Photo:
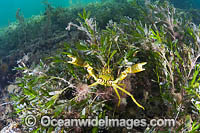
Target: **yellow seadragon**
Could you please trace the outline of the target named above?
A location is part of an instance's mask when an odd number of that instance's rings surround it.
[[[99,84],[105,86],[109,86],[113,87],[117,95],[119,100],[118,105],[118,106],[120,105],[120,101],[121,99],[117,89],[118,89],[123,92],[130,96],[137,106],[143,109],[145,108],[137,102],[131,93],[120,87],[118,83],[126,78],[129,73],[135,73],[140,72],[146,70],[142,67],[147,63],[145,62],[139,63],[125,69],[115,81],[113,76],[113,74],[112,76],[109,66],[106,70],[106,67],[103,67],[103,68],[99,74],[99,75],[96,76],[94,71],[92,67],[86,62],[85,62],[78,58],[74,56],[70,55],[67,56],[73,60],[67,62],[70,63],[74,65],[83,67],[87,68],[87,70],[90,76],[92,76],[96,82],[90,85],[89,87],[95,86]]]

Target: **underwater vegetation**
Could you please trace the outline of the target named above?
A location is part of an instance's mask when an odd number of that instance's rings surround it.
[[[82,12],[82,7],[68,8],[55,8],[50,5],[51,4],[46,3],[46,9],[44,15],[33,16],[32,18],[26,19],[23,16],[23,14],[20,9],[16,12],[16,16],[17,22],[15,23],[10,24],[8,27],[1,29],[0,40],[0,45],[1,49],[0,54],[2,56],[6,56],[8,52],[12,52],[17,49],[22,49],[28,45],[32,44],[41,40],[44,40],[50,38],[55,37],[57,32],[58,33],[65,32],[66,34],[65,27],[69,24],[67,23],[72,22],[76,23],[77,15],[80,12]],[[99,27],[103,28],[109,20],[118,21],[120,20],[120,16],[129,16],[133,17],[137,16],[134,13],[135,9],[133,7],[126,3],[120,3],[106,2],[102,4],[100,4],[100,3],[88,5],[86,8],[91,11],[91,16],[95,17],[98,22]],[[113,11],[117,13],[115,15],[111,15]]]
[[[200,109],[199,76],[200,66],[198,61],[200,56],[200,27],[194,23],[188,13],[181,10],[177,10],[172,5],[165,1],[143,2],[145,1],[134,1],[106,2],[88,5],[84,8],[54,8],[48,5],[44,15],[34,17],[27,20],[23,18],[19,10],[17,14],[18,23],[11,25],[5,29],[5,34],[1,34],[1,48],[16,54],[12,49],[23,49],[26,54],[17,51],[23,59],[17,61],[18,66],[15,67],[16,77],[12,84],[20,91],[11,95],[15,112],[12,115],[23,132],[144,132],[148,133],[153,132],[200,132]],[[53,119],[72,119],[77,118],[84,119],[89,117],[103,119],[107,117],[117,119],[147,119],[147,121],[152,119],[169,118],[176,120],[176,126],[143,126],[128,128],[124,126],[120,127],[75,127],[43,126],[38,122],[33,128],[26,125],[26,115],[34,115],[38,121],[45,115],[49,116]],[[6,73],[8,68],[5,64],[5,59],[2,59],[0,70]]]

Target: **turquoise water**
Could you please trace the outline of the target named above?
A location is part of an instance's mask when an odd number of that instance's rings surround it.
[[[27,18],[31,17],[32,15],[36,15],[41,14],[44,10],[45,6],[43,2],[46,2],[43,0],[1,0],[0,3],[0,16],[1,20],[0,23],[0,27],[6,26],[10,23],[16,20],[16,11],[20,8],[21,13],[23,13],[24,17]],[[48,0],[48,3],[55,7],[67,7],[75,5],[83,5],[87,4],[91,2],[96,2],[96,0],[60,0]]]
[[[6,26],[10,23],[15,21],[16,19],[16,13],[19,8],[20,8],[21,13],[23,14],[25,18],[29,18],[30,17],[33,15],[37,15],[43,13],[45,7],[44,2],[47,1],[47,0],[1,0],[0,5],[0,17],[1,19],[0,23],[0,27]],[[107,1],[105,0],[48,0],[48,1],[48,3],[55,7],[67,7],[81,5],[85,5],[91,2]],[[167,0],[169,1],[175,5],[175,7],[187,9],[192,8],[200,9],[200,0]],[[146,0],[142,0],[140,1],[144,1]],[[151,1],[156,1],[154,0],[153,0]],[[119,1],[121,0],[117,0]],[[129,1],[131,0],[127,0]],[[141,0],[137,0],[139,1]]]

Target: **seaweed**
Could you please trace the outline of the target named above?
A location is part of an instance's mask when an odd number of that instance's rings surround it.
[[[128,132],[160,132],[164,131],[169,132],[199,132],[200,123],[199,115],[200,111],[199,103],[200,99],[199,88],[199,65],[198,60],[200,56],[199,45],[200,27],[192,23],[192,19],[186,19],[188,14],[181,10],[177,10],[170,3],[163,1],[148,2],[130,1],[132,2],[113,3],[107,2],[90,5],[85,8],[69,9],[60,8],[56,9],[48,7],[45,15],[36,25],[38,31],[48,33],[43,39],[51,38],[56,46],[59,44],[58,52],[51,56],[47,55],[47,59],[38,63],[29,65],[27,60],[19,60],[16,69],[18,75],[15,82],[21,92],[11,96],[14,102],[15,116],[20,119],[22,129],[27,132],[50,132],[55,131],[62,132],[66,131],[75,132],[98,132],[102,131],[115,132],[119,131]],[[110,118],[139,119],[145,118],[148,121],[152,119],[163,118],[171,118],[176,121],[176,125],[172,126],[154,126],[142,125],[139,127],[131,127],[127,125],[119,127],[102,127],[98,126],[90,127],[82,127],[76,126],[70,127],[60,126],[43,126],[38,123],[32,127],[27,126],[26,120],[28,115],[34,115],[38,121],[45,115],[49,116],[53,119],[68,119],[78,118],[83,119],[96,117],[100,119]],[[101,78],[110,79],[121,77],[120,87],[126,86],[126,91],[129,92],[144,106],[145,110],[139,109],[125,93],[118,93],[121,97],[121,103],[118,107],[118,98],[110,85],[99,85],[92,88],[89,85],[96,82],[95,75]],[[138,62],[147,62],[143,72],[126,76],[119,75]],[[59,39],[56,41],[51,37],[60,32],[70,35],[76,39],[69,40]],[[47,25],[46,29],[38,29],[38,25],[43,27],[40,22]],[[108,14],[117,10],[119,17]],[[142,15],[130,15],[130,8],[132,12]],[[83,68],[90,66],[94,71]],[[121,11],[118,6],[124,9],[122,14]],[[70,56],[73,59],[69,65]],[[103,10],[105,14],[98,13]],[[125,6],[128,10],[124,10]],[[25,21],[26,25],[30,25]],[[63,27],[65,31],[61,31]],[[74,64],[79,66],[71,65]]]

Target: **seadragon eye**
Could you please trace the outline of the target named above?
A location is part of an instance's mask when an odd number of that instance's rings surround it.
[[[104,81],[102,79],[98,79],[97,82],[102,83]]]
[[[127,76],[127,73],[126,72],[122,72],[123,77],[124,76]]]

